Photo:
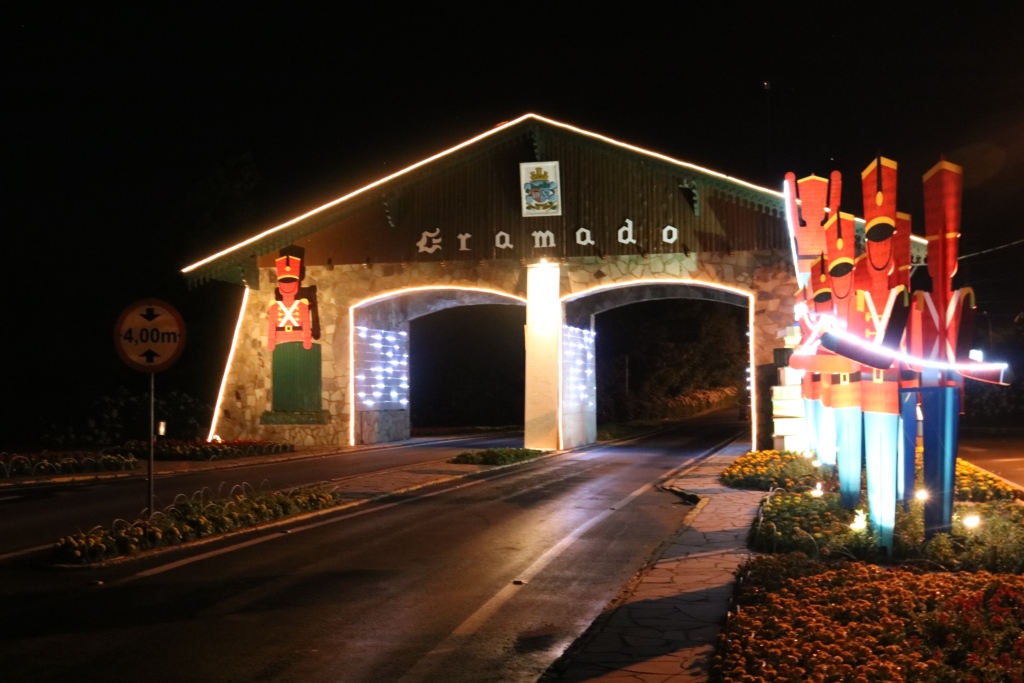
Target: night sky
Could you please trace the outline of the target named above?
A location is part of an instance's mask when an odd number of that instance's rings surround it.
[[[213,283],[189,292],[178,270],[186,264],[525,112],[533,112],[764,185],[779,188],[785,171],[826,176],[834,167],[845,174],[844,210],[861,214],[858,173],[879,152],[900,162],[901,209],[914,214],[916,232],[923,233],[920,178],[941,156],[966,166],[961,254],[971,254],[1022,239],[1020,189],[1024,175],[1024,6],[981,15],[971,2],[954,12],[884,14],[886,4],[868,3],[845,16],[828,16],[831,3],[820,3],[801,15],[773,3],[755,11],[694,9],[693,3],[619,4],[607,11],[570,3],[455,6],[433,3],[423,12],[343,3],[335,10],[303,9],[293,3],[206,3],[187,8],[180,3],[137,3],[114,8],[21,2],[2,10],[3,174],[0,214],[19,303],[8,308],[3,359],[5,385],[17,404],[0,422],[0,446],[22,435],[39,415],[73,412],[105,388],[122,384],[145,391],[145,377],[125,368],[112,349],[111,328],[121,308],[144,296],[163,297],[183,310],[191,338],[179,365],[157,377],[158,388],[184,389],[212,402],[241,292]],[[1021,245],[962,260],[962,269],[979,291],[980,307],[1006,319],[1023,310]]]

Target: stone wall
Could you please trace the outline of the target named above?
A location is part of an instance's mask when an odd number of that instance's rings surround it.
[[[322,346],[322,406],[327,414],[327,424],[260,425],[260,416],[271,408],[271,353],[267,348],[268,312],[274,303],[275,273],[273,268],[261,268],[259,288],[250,292],[217,420],[216,433],[223,439],[266,439],[304,445],[341,445],[349,443],[349,308],[375,296],[403,292],[402,299],[383,298],[366,308],[363,324],[372,321],[374,327],[408,329],[408,319],[454,305],[510,300],[505,297],[473,292],[452,295],[458,287],[492,290],[514,296],[521,296],[523,267],[516,261],[487,261],[479,263],[442,263],[380,264],[369,266],[307,266],[303,287],[316,285],[322,337],[314,342]],[[403,428],[408,436],[408,415],[404,419],[389,416],[381,420],[373,418],[374,434],[394,435]],[[410,295],[410,287],[445,286],[453,289],[427,290]]]
[[[519,261],[380,264],[368,266],[308,266],[303,286],[316,285],[321,326],[322,367],[322,406],[327,414],[327,425],[260,425],[260,416],[271,406],[271,355],[267,348],[267,314],[274,301],[274,269],[261,268],[259,289],[251,290],[215,429],[222,438],[261,438],[303,445],[341,445],[349,442],[349,307],[363,303],[356,311],[357,324],[383,329],[408,330],[409,319],[458,304],[509,302],[509,297],[471,291],[454,292],[454,288],[480,288],[518,297],[525,295],[525,269]],[[754,353],[759,377],[764,376],[773,360],[773,349],[783,347],[779,334],[791,321],[797,287],[788,253],[777,250],[755,252],[678,254],[572,258],[562,263],[562,297],[644,282],[726,285],[754,299]],[[390,437],[408,433],[408,415],[370,418],[376,438]],[[402,298],[383,298],[378,302],[365,302],[373,296],[402,292]],[[770,421],[760,427],[761,434],[770,436]],[[425,286],[453,288],[433,290],[411,290]],[[760,404],[770,406],[770,396],[763,395]],[[372,433],[367,422],[366,438]]]
[[[404,440],[410,438],[410,414],[408,410],[366,410],[357,412],[358,418],[355,428],[357,444],[365,444],[384,443]]]
[[[583,295],[606,288],[635,285],[639,283],[703,285],[726,285],[753,300],[753,350],[755,369],[754,385],[757,396],[758,447],[768,447],[771,442],[771,401],[769,380],[775,376],[773,350],[784,347],[783,337],[786,326],[792,323],[797,285],[789,253],[782,250],[762,250],[731,253],[705,252],[685,254],[633,255],[602,258],[590,257],[570,260],[563,272],[562,296]]]

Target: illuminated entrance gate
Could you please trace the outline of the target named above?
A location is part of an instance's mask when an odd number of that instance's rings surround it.
[[[526,305],[525,446],[548,449],[591,443],[596,431],[593,313],[632,301],[681,295],[747,306],[750,317],[750,365],[755,379],[753,440],[771,439],[765,397],[776,376],[773,354],[792,319],[797,287],[782,194],[540,117],[528,114],[183,269],[190,282],[219,279],[244,285],[245,293],[211,431],[225,438],[269,438],[308,446],[393,441],[409,437],[408,321],[449,306],[483,303]]]

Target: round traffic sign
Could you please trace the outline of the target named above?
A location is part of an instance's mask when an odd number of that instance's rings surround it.
[[[120,356],[129,366],[140,371],[153,373],[167,369],[175,362],[182,352],[186,338],[184,322],[177,310],[165,302],[155,299],[145,299],[133,303],[120,314],[114,329],[115,346]]]

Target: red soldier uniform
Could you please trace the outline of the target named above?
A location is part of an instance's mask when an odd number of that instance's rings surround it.
[[[300,279],[301,259],[294,256],[280,256],[275,262],[278,281],[278,289],[281,295],[281,300],[275,302],[268,312],[268,349],[273,350],[278,343],[293,342],[301,342],[304,349],[310,349],[312,345],[312,330],[308,300],[295,298],[299,289]]]

